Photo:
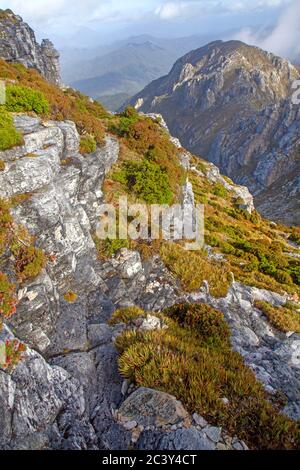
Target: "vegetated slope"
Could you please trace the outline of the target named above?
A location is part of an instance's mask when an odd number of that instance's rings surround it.
[[[299,231],[264,220],[254,209],[249,192],[221,176],[216,167],[186,152],[169,134],[160,117],[139,115],[132,107],[117,115],[110,115],[97,103],[71,90],[62,90],[48,83],[34,71],[1,61],[0,78],[7,81],[9,93],[5,107],[1,107],[0,200],[0,240],[5,245],[0,260],[0,313],[4,323],[1,338],[16,343],[10,363],[0,367],[0,394],[5,420],[0,432],[0,448],[130,449],[132,445],[144,449],[174,448],[179,449],[183,441],[208,449],[222,445],[230,449],[244,441],[251,448],[297,448],[299,444],[299,425],[280,411],[299,419],[300,407],[296,394],[299,381],[299,365],[296,357],[300,284]],[[99,240],[95,234],[101,203],[112,202],[118,210],[119,195],[127,195],[129,202],[169,204],[188,198],[206,205],[205,248],[194,252],[184,250],[182,242],[172,243],[162,240]],[[171,430],[171,417],[159,424],[164,400],[175,400],[159,391],[174,393],[174,373],[180,387],[178,395],[187,411],[174,418],[182,426]],[[137,411],[149,420],[149,405],[154,425],[149,431],[141,427],[140,415],[133,416],[127,401],[135,400],[136,393],[147,393],[149,404]],[[123,377],[133,380],[134,385],[148,387],[152,390],[126,388],[118,372],[116,345],[121,355],[119,369]],[[138,305],[153,316],[131,309],[115,313],[111,326],[106,323],[119,306]],[[8,384],[13,385],[15,409],[7,402]],[[23,231],[16,234],[16,226],[23,223],[31,233],[33,240]],[[130,418],[138,423],[133,430],[126,426]],[[222,426],[229,437],[210,425]],[[200,413],[210,422],[201,428],[202,423]],[[128,323],[128,331],[123,332],[120,322]],[[265,302],[255,306],[254,299]],[[201,377],[204,382],[198,394]],[[180,307],[168,308],[183,302]]]
[[[298,131],[300,116],[299,106],[292,104],[292,82],[299,78],[299,71],[287,61],[259,49],[237,41],[222,42],[218,41],[189,53],[177,61],[169,74],[147,86],[144,90],[130,101],[139,111],[162,113],[173,135],[179,137],[183,145],[191,151],[216,164],[222,172],[233,178],[235,182],[246,185],[255,196],[258,209],[268,217],[296,225],[300,225],[299,198],[299,135]],[[291,186],[288,203],[288,210],[286,210],[286,185]]]

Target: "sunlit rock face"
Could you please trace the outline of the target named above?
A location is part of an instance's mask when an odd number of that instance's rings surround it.
[[[61,81],[59,57],[59,53],[48,39],[44,39],[40,45],[36,40],[34,31],[24,22],[20,16],[16,16],[9,10],[0,10],[0,58],[10,62],[17,62],[29,68],[33,68],[37,70],[50,82],[56,85],[60,85]]]

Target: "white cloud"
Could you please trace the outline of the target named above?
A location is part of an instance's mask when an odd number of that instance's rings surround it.
[[[164,20],[167,20],[181,16],[190,17],[192,18],[195,14],[200,15],[227,13],[241,13],[255,11],[260,11],[279,7],[290,3],[292,0],[210,0],[174,0],[172,1],[166,0],[155,8],[155,14]]]
[[[155,14],[164,20],[175,18],[181,15],[186,7],[186,2],[168,2],[166,3],[158,6],[155,11]]]
[[[249,44],[253,44],[283,57],[288,57],[292,59],[300,58],[300,30],[299,26],[300,14],[300,5],[299,0],[294,0],[292,4],[284,12],[279,19],[277,24],[270,33],[263,30],[259,31],[254,31],[250,28],[244,28],[234,37],[243,41]]]

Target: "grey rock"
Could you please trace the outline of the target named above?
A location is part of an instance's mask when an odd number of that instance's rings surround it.
[[[203,433],[212,441],[216,443],[218,443],[221,437],[222,429],[217,427],[215,427],[207,426],[207,427],[203,429]]]
[[[168,394],[154,390],[145,388],[140,388],[132,393],[122,404],[118,411],[118,416],[121,421],[129,420],[135,420],[139,425],[148,426],[154,425],[157,427],[176,424],[180,421],[188,419],[188,414],[179,401],[174,397]]]
[[[59,57],[59,53],[55,49],[51,41],[44,39],[40,45],[37,43],[35,35],[32,29],[18,16],[7,10],[1,17],[0,22],[1,29],[0,46],[0,57],[9,62],[18,62],[28,68],[33,68],[39,71],[48,81],[57,85],[61,84]]]

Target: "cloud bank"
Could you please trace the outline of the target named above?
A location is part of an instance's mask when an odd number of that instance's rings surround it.
[[[297,0],[292,3],[282,15],[278,21],[277,25],[270,32],[265,30],[254,31],[250,28],[242,29],[239,33],[235,35],[235,38],[250,44],[256,45],[264,49],[274,53],[280,56],[289,58],[292,60],[300,60],[300,4],[299,0]]]

